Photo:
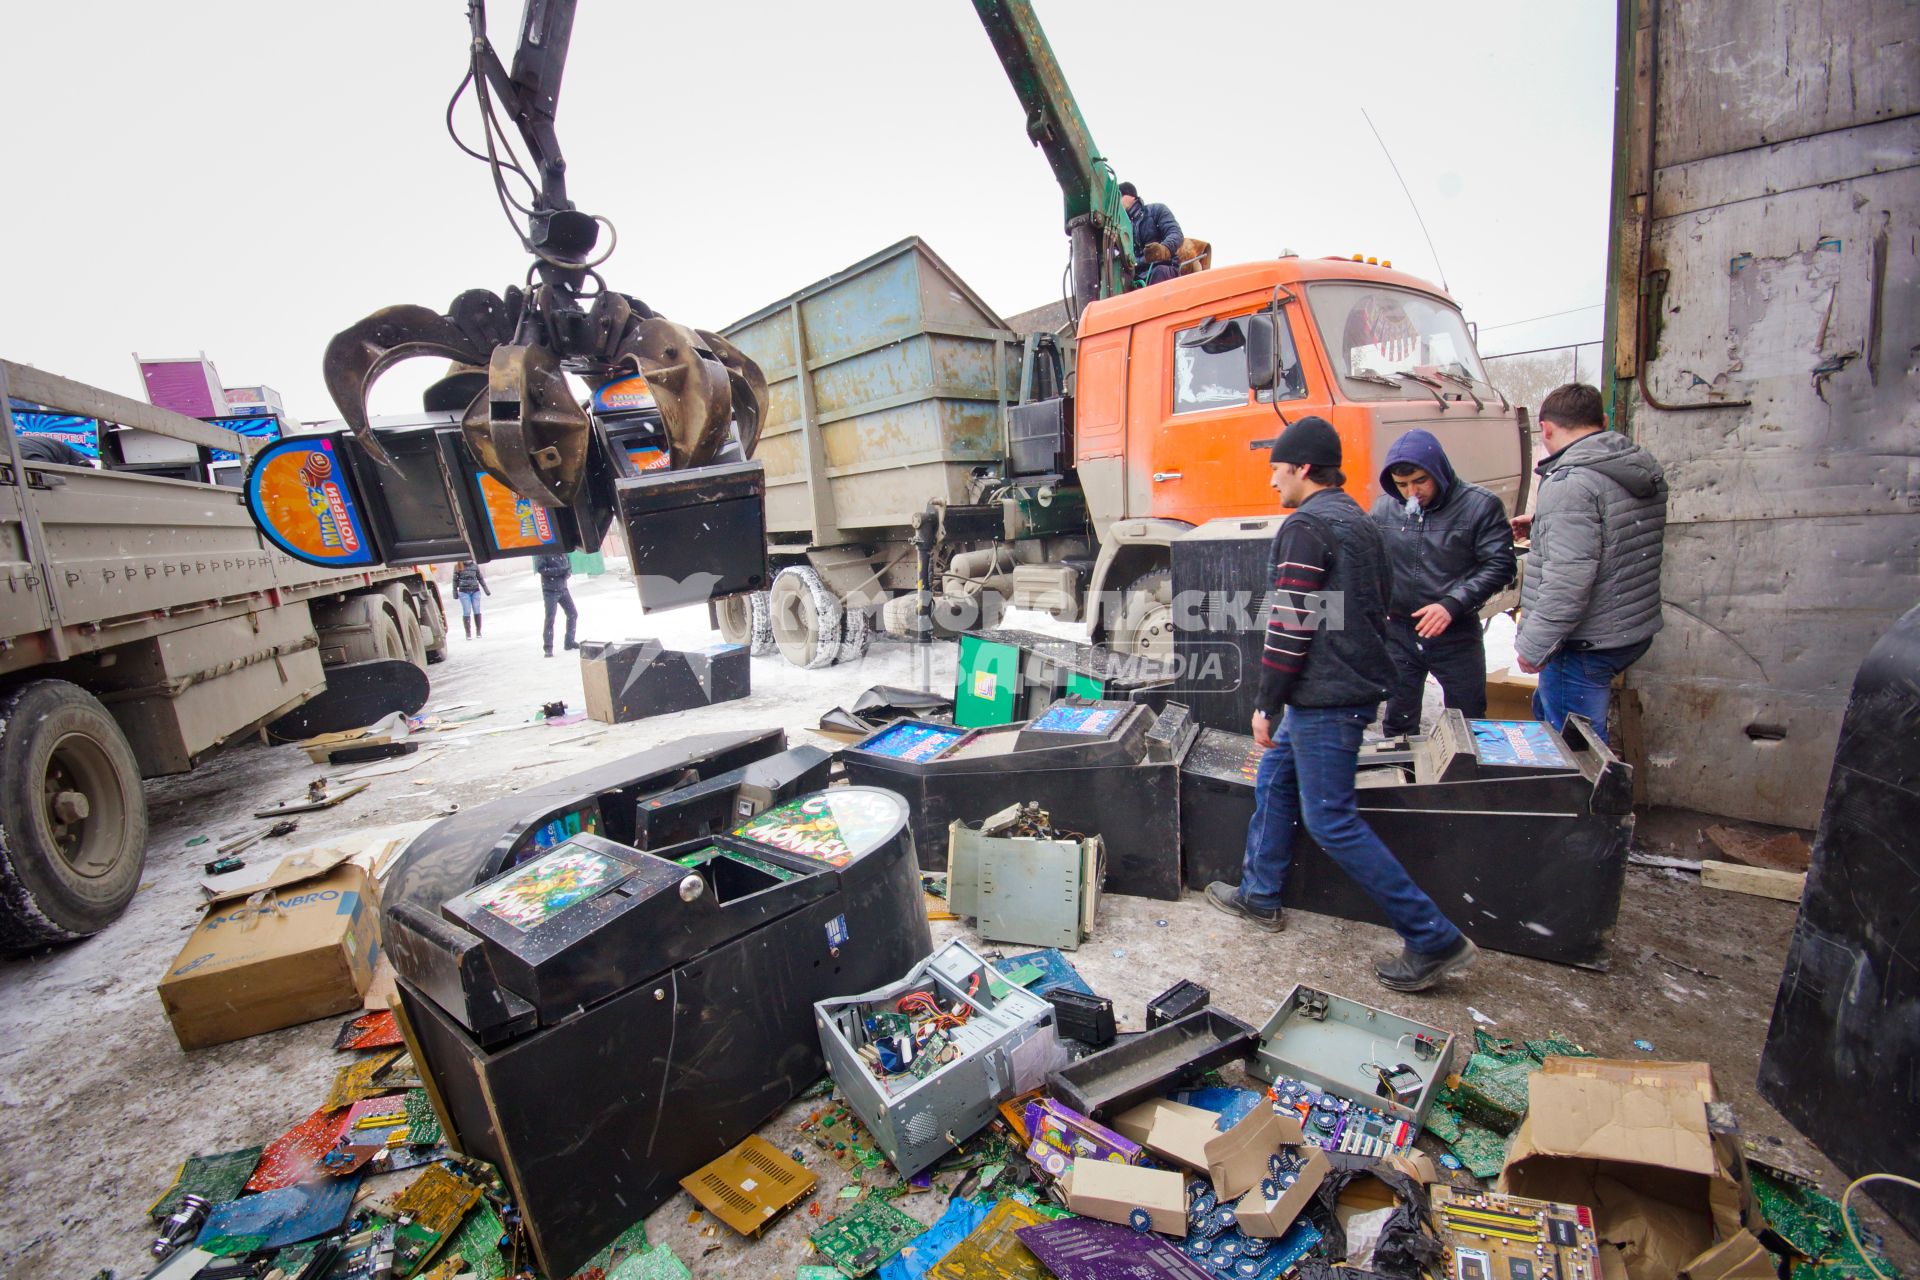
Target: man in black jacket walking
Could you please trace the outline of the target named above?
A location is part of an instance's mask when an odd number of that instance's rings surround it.
[[[1284,507],[1294,508],[1275,537],[1272,601],[1252,735],[1265,752],[1256,772],[1256,802],[1239,886],[1216,881],[1205,891],[1210,904],[1273,933],[1283,928],[1282,898],[1300,826],[1379,905],[1404,943],[1401,954],[1376,966],[1378,981],[1397,991],[1420,991],[1470,967],[1477,949],[1415,883],[1358,812],[1355,788],[1358,748],[1394,673],[1384,635],[1391,576],[1378,528],[1341,488],[1341,441],[1328,421],[1309,416],[1290,423],[1271,450],[1272,484]]]
[[[564,554],[549,554],[536,557],[535,566],[541,580],[544,613],[542,638],[545,656],[553,657],[553,633],[556,608],[564,611],[566,618],[564,649],[577,649],[576,634],[577,610],[567,584],[572,572],[569,558]]]
[[[1392,574],[1386,636],[1395,671],[1382,726],[1389,735],[1419,731],[1425,680],[1430,671],[1441,685],[1446,707],[1459,709],[1470,720],[1484,717],[1486,710],[1484,636],[1478,622],[1478,611],[1515,577],[1515,557],[1508,517],[1498,498],[1487,489],[1459,480],[1438,440],[1429,432],[1415,428],[1393,443],[1380,476],[1382,492],[1369,513],[1381,531]]]

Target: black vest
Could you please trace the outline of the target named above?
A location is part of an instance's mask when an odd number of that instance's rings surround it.
[[[1380,703],[1387,695],[1394,671],[1384,632],[1392,573],[1379,529],[1365,511],[1344,491],[1329,489],[1313,494],[1289,519],[1311,519],[1329,533],[1334,544],[1322,593],[1326,620],[1313,637],[1304,667],[1288,696],[1288,704],[1303,707],[1355,706]]]

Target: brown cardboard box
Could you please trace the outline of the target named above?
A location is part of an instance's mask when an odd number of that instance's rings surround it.
[[[211,905],[158,985],[162,1005],[183,1049],[211,1046],[335,1014],[359,1010],[378,957],[377,903],[367,871],[352,863],[341,863],[313,876],[245,899],[228,899]]]
[[[1152,1099],[1114,1119],[1112,1127],[1159,1156],[1192,1170],[1207,1170],[1219,1200],[1237,1198],[1258,1185],[1266,1170],[1268,1157],[1282,1146],[1302,1142],[1302,1133],[1295,1117],[1277,1115],[1271,1107],[1259,1106],[1224,1133],[1217,1129],[1217,1113],[1163,1099]]]
[[[1712,1095],[1711,1077],[1702,1065],[1552,1059],[1531,1079],[1529,1112],[1512,1139],[1497,1190],[1519,1195],[1592,1207],[1604,1253],[1615,1253],[1630,1280],[1666,1280],[1689,1273],[1713,1280],[1762,1280],[1774,1274],[1763,1251],[1756,1258],[1737,1243],[1746,1225],[1757,1222],[1736,1145],[1709,1132],[1706,1107]]]
[[[1305,1144],[1293,1147],[1292,1155],[1305,1161],[1295,1185],[1285,1191],[1279,1199],[1270,1202],[1257,1184],[1234,1205],[1239,1227],[1245,1235],[1264,1238],[1277,1238],[1283,1235],[1312,1200],[1331,1168],[1331,1162],[1319,1146]]]
[[[1187,1229],[1185,1179],[1181,1173],[1107,1161],[1077,1159],[1061,1182],[1068,1210],[1084,1216],[1129,1226],[1132,1213],[1144,1209],[1154,1231],[1183,1238]]]
[[[1514,667],[1488,671],[1485,682],[1487,702],[1486,718],[1496,720],[1533,720],[1532,697],[1538,686],[1538,677],[1521,672]]]

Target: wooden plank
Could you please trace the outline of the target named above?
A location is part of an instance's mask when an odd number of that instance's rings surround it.
[[[1701,883],[1702,887],[1798,903],[1805,891],[1806,873],[1791,873],[1763,868],[1743,866],[1735,863],[1708,860],[1701,864]]]
[[[71,380],[46,371],[8,361],[3,363],[11,396],[67,413],[146,431],[193,444],[228,451],[247,458],[268,442],[256,437],[248,437],[175,412]]]
[[[1741,831],[1719,825],[1706,827],[1704,834],[1726,861],[1790,873],[1803,873],[1809,868],[1811,852],[1806,840],[1798,832],[1788,832],[1769,836]]]

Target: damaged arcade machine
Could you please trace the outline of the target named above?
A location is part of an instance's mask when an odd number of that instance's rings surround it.
[[[459,1149],[498,1165],[511,1187],[544,1274],[569,1275],[605,1243],[676,1192],[680,1180],[741,1141],[824,1071],[811,1014],[813,1001],[876,987],[931,951],[904,801],[881,790],[853,787],[796,796],[799,784],[817,779],[817,751],[782,752],[785,735],[775,731],[696,736],[452,817],[420,836],[389,876],[385,928],[413,1046]],[[648,801],[733,772],[740,780],[722,808],[771,804],[719,836],[700,836],[646,850],[640,811]]]

